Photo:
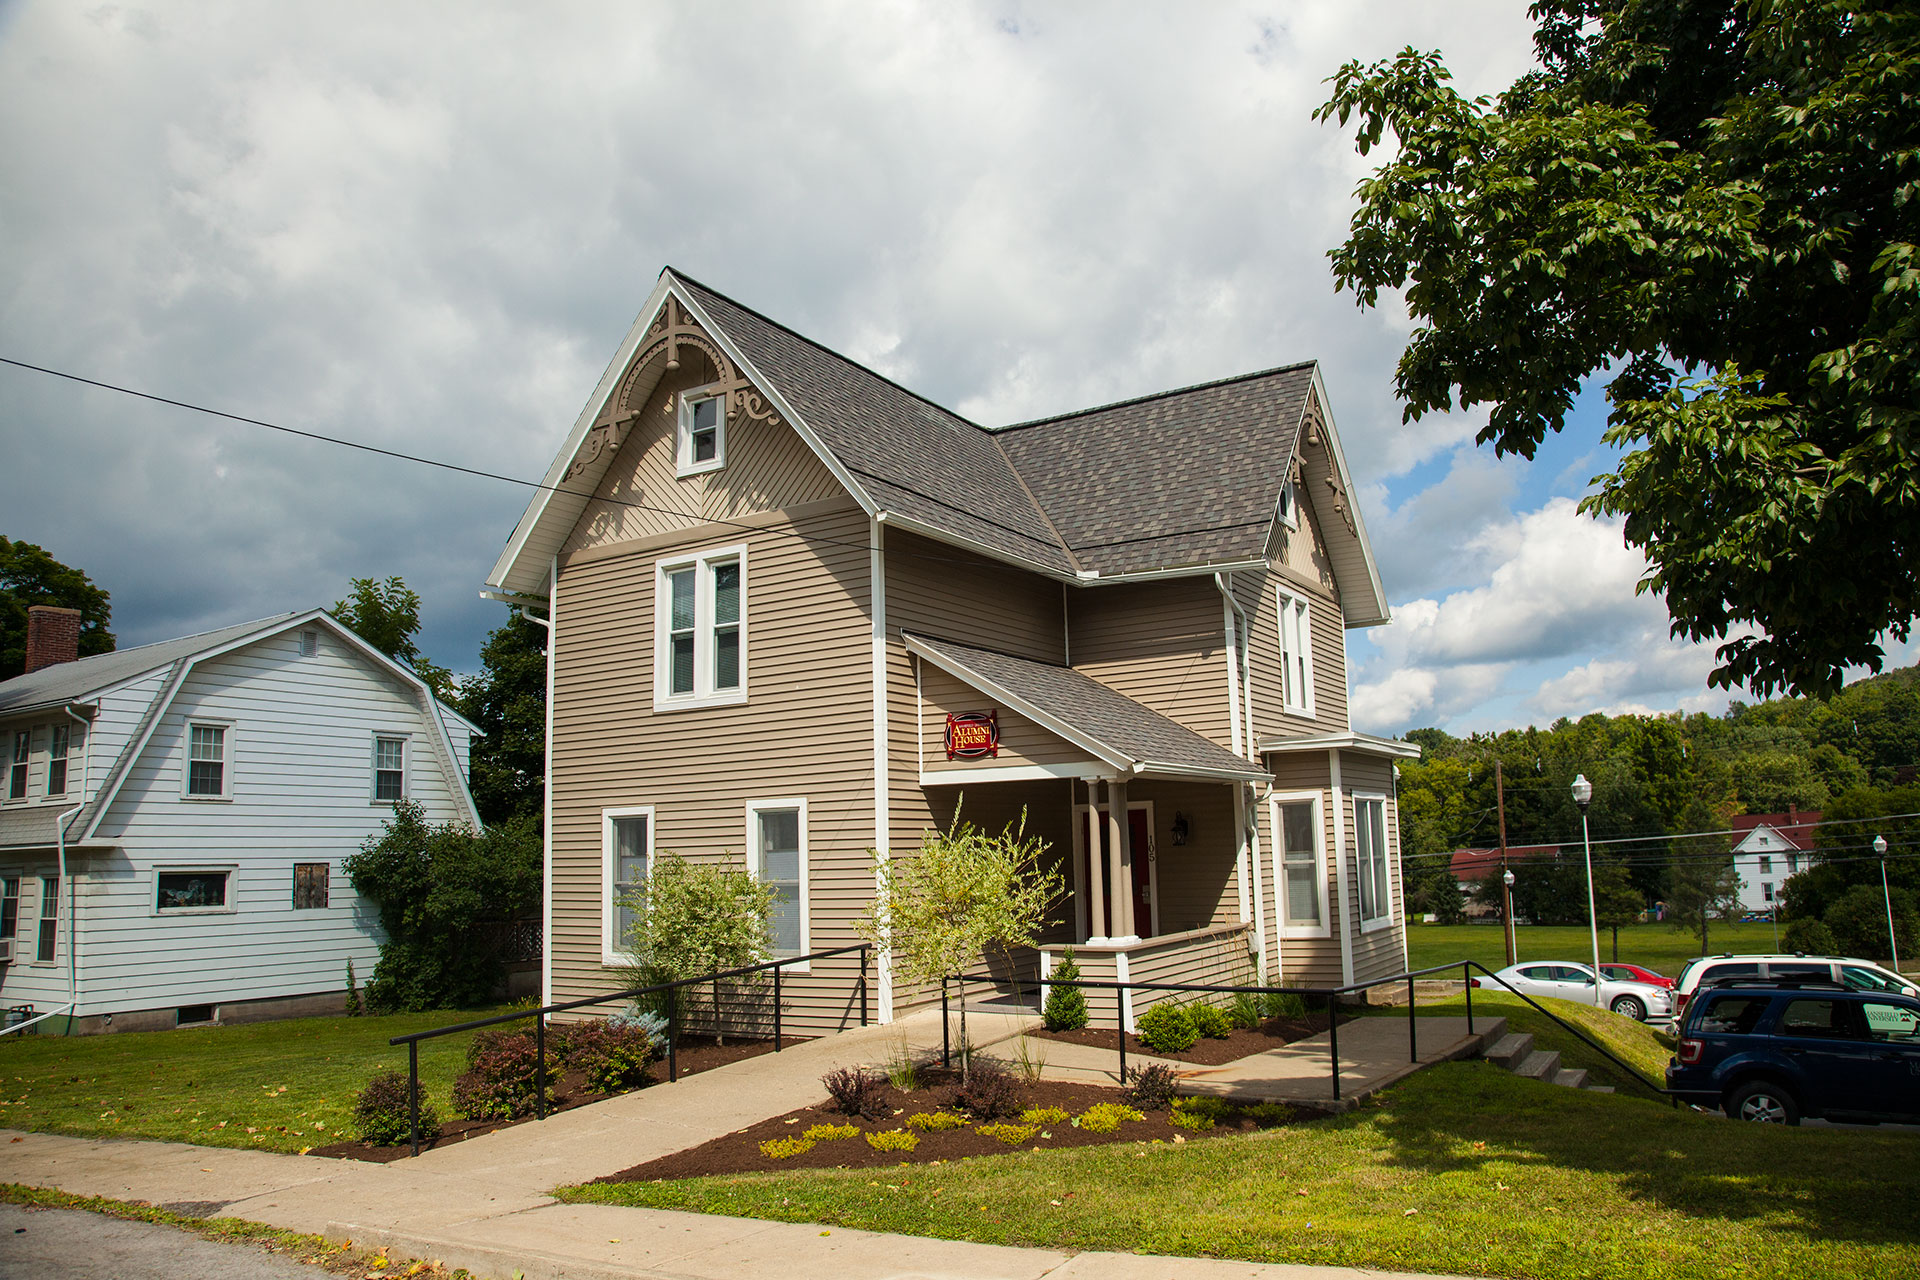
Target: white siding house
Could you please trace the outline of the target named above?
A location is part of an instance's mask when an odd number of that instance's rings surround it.
[[[379,830],[400,796],[421,803],[428,821],[479,825],[465,778],[472,725],[437,702],[419,678],[319,610],[50,666],[0,684],[0,734],[11,753],[6,787],[0,788],[0,888],[14,901],[0,913],[0,1006],[64,1011],[46,1025],[65,1030],[70,1001],[73,1030],[139,1029],[339,1010],[349,960],[362,981],[372,972],[381,938],[374,907],[357,899],[340,868],[343,859]]]

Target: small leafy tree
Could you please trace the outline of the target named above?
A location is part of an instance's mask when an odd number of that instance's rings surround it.
[[[408,666],[427,683],[439,700],[451,701],[456,690],[451,672],[426,659],[414,641],[421,624],[419,619],[420,597],[396,575],[383,583],[370,578],[350,579],[350,593],[347,599],[336,602],[328,612],[382,653]]]
[[[1912,897],[1905,889],[1895,888],[1888,892],[1875,885],[1853,885],[1835,898],[1825,913],[1824,923],[1830,932],[1834,948],[1841,954],[1882,961],[1890,960],[1889,907],[1890,900],[1894,935],[1903,956],[1914,956],[1916,931],[1920,918],[1916,916]]]
[[[1621,926],[1633,924],[1645,908],[1644,899],[1632,884],[1626,867],[1618,861],[1603,860],[1595,862],[1593,870],[1593,884],[1595,919],[1597,927],[1611,930],[1613,961],[1618,962],[1618,931]]]
[[[774,887],[755,879],[742,868],[692,862],[668,852],[656,862],[644,887],[623,897],[620,904],[633,911],[633,923],[623,945],[651,983],[683,979],[761,963],[770,958],[770,921],[774,903]],[[719,1035],[720,1011],[716,998],[714,1025]]]
[[[917,987],[959,974],[983,953],[1037,945],[1039,931],[1057,922],[1046,918],[1047,911],[1064,894],[1060,871],[1041,865],[1046,843],[1025,833],[1025,814],[996,837],[962,821],[958,807],[947,831],[928,830],[914,856],[896,859],[875,857],[879,892],[856,927],[862,937],[878,946],[891,944],[900,976]],[[971,1068],[963,1055],[963,1074]]]

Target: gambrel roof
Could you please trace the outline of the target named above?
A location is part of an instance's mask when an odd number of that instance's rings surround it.
[[[1086,584],[1150,576],[1197,574],[1264,565],[1274,535],[1282,489],[1293,476],[1310,405],[1318,403],[1328,464],[1320,484],[1302,486],[1326,533],[1347,626],[1374,625],[1388,620],[1386,603],[1315,364],[1308,362],[1026,423],[990,428],[978,425],[668,268],[621,345],[488,578],[490,588],[522,596],[544,593],[551,567],[616,451],[602,446],[619,397],[631,405],[660,378],[661,354],[683,312],[808,444],[869,517],[1070,582]]]

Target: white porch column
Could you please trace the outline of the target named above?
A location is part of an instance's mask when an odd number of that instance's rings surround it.
[[[1088,779],[1088,820],[1085,834],[1088,844],[1088,864],[1089,886],[1088,903],[1090,932],[1089,941],[1104,942],[1108,940],[1108,914],[1106,902],[1104,857],[1098,837],[1101,818],[1101,779]]]
[[[1134,915],[1134,852],[1131,845],[1127,787],[1125,782],[1117,779],[1108,782],[1108,817],[1111,858],[1111,885],[1112,901],[1111,914],[1115,938],[1120,939],[1137,939],[1139,935]]]

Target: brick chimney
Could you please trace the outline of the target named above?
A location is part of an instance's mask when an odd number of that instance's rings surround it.
[[[80,610],[46,605],[33,605],[28,608],[28,629],[24,671],[30,673],[54,665],[73,661],[77,658],[82,616]]]

